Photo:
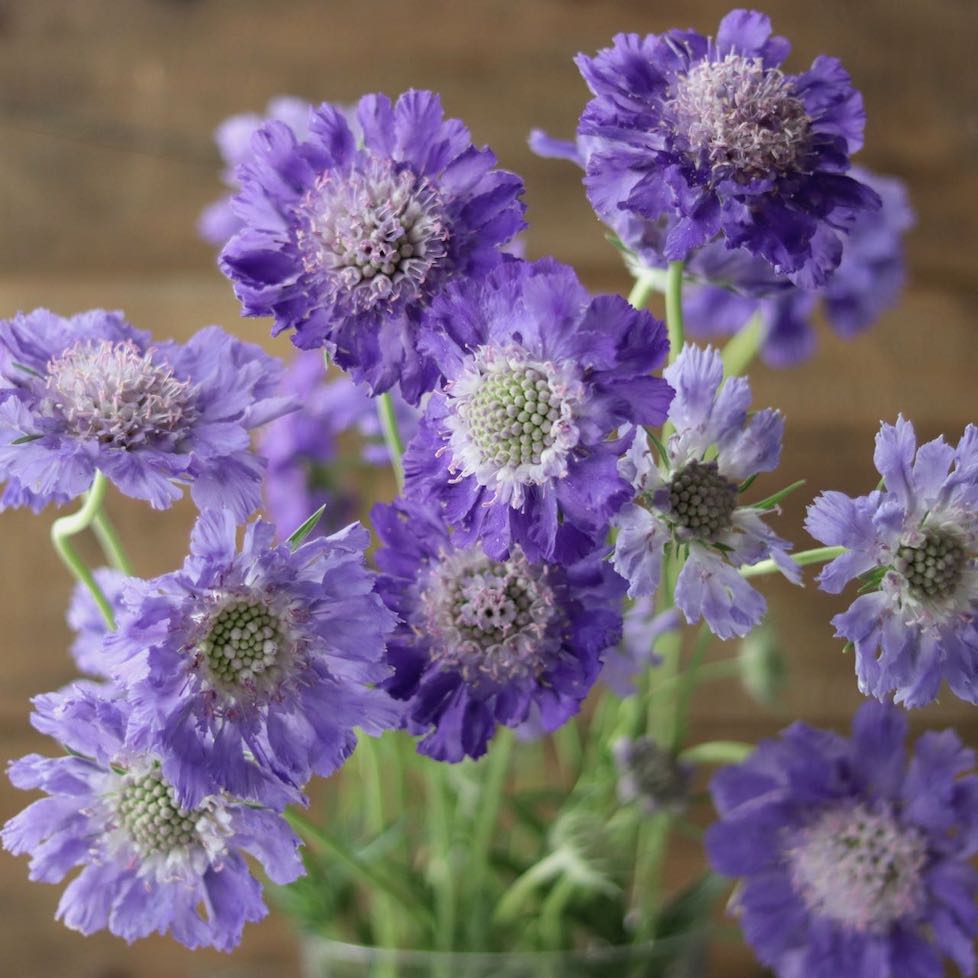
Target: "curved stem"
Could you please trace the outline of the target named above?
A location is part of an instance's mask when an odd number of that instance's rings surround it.
[[[847,552],[847,546],[827,546],[825,547],[815,548],[789,555],[791,560],[800,567],[829,561]],[[741,576],[747,578],[769,574],[781,571],[774,559],[768,559],[740,569]]]
[[[755,751],[755,744],[736,741],[711,741],[699,744],[682,751],[679,755],[680,760],[696,764],[734,764],[741,763]]]
[[[377,399],[377,410],[384,438],[390,457],[391,465],[394,472],[399,490],[403,489],[404,481],[404,474],[402,458],[404,450],[404,444],[399,429],[392,397],[388,391],[379,395]]]
[[[134,576],[134,570],[116,531],[107,514],[101,508],[95,515],[92,526],[104,554],[115,568],[127,576]]]
[[[115,628],[115,621],[112,607],[91,571],[70,542],[71,537],[88,529],[96,518],[103,502],[107,488],[107,480],[101,472],[97,470],[92,484],[80,509],[74,513],[54,521],[51,528],[52,543],[61,560],[77,580],[85,586],[91,594],[110,630]]]
[[[767,331],[761,312],[757,312],[751,316],[747,323],[730,339],[724,347],[721,354],[724,367],[724,376],[734,376],[742,374],[754,359],[764,341]]]
[[[666,292],[666,315],[668,334],[670,344],[669,357],[669,363],[674,362],[681,351],[684,344],[684,326],[682,302],[683,276],[685,261],[674,261],[669,263],[667,275]]]

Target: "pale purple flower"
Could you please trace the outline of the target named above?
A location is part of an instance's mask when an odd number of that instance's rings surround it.
[[[629,581],[631,597],[651,594],[657,591],[665,550],[685,557],[675,588],[676,604],[690,624],[703,619],[718,638],[746,635],[761,619],[767,606],[764,598],[740,574],[738,569],[771,557],[789,580],[799,581],[799,570],[787,554],[790,545],[768,528],[764,521],[772,507],[738,506],[739,488],[758,473],[776,469],[780,456],[784,420],[779,412],[768,408],[749,415],[750,387],[745,377],[724,378],[721,358],[715,350],[687,345],[663,374],[677,392],[668,413],[675,430],[656,461],[651,454],[645,432],[638,430],[620,468],[636,489],[635,501],[626,505],[613,520],[617,530],[613,565]]]
[[[182,805],[154,754],[131,750],[124,744],[128,717],[124,699],[104,694],[88,683],[36,699],[33,720],[37,728],[57,738],[69,753],[54,759],[32,754],[11,763],[8,774],[16,787],[47,793],[5,824],[0,837],[8,852],[30,855],[30,877],[37,882],[58,883],[76,868],[81,869],[64,890],[56,914],[68,927],[87,935],[104,929],[130,942],[154,933],[167,934],[191,948],[211,945],[227,952],[239,943],[243,926],[267,915],[259,881],[252,874],[244,855],[257,859],[267,877],[277,884],[290,883],[304,873],[296,838],[281,815],[220,792],[202,797],[193,806]]]
[[[950,957],[965,975],[975,974],[975,941],[978,936],[978,876],[973,863],[978,847],[978,779],[973,772],[976,755],[951,731],[924,733],[909,754],[905,748],[907,716],[893,706],[867,702],[855,717],[851,739],[797,722],[775,739],[762,742],[747,762],[719,771],[710,786],[720,819],[708,832],[705,845],[715,871],[740,879],[732,901],[746,940],[779,978],[941,978],[946,974],[943,958]]]
[[[169,507],[188,484],[198,508],[227,508],[241,521],[259,504],[263,462],[251,451],[249,431],[291,410],[291,403],[277,394],[282,365],[253,345],[242,343],[213,325],[198,332],[185,344],[151,341],[149,334],[135,329],[118,313],[95,310],[65,319],[43,309],[0,322],[0,479],[8,484],[1,505],[30,505],[36,512],[52,501],[59,504],[85,493],[99,470],[124,494],[149,501],[156,508]]]
[[[236,524],[228,513],[208,512],[197,521],[183,570],[147,581],[128,580],[117,630],[104,643],[113,661],[113,674],[132,704],[128,743],[161,757],[162,769],[184,805],[196,806],[204,796],[226,789],[237,796],[264,800],[283,785],[297,795],[313,774],[330,775],[350,756],[357,742],[356,727],[371,735],[398,724],[401,710],[375,686],[389,677],[384,645],[395,619],[373,591],[373,575],[363,566],[370,535],[356,523],[331,536],[312,539],[293,550],[286,544],[275,545],[275,527],[260,521],[246,527],[241,550],[236,550]]]
[[[848,610],[832,619],[837,633],[855,646],[856,670],[861,692],[882,699],[895,690],[895,699],[909,707],[923,706],[935,699],[945,678],[955,695],[978,704],[978,428],[970,424],[955,448],[939,437],[918,447],[913,425],[900,417],[895,425],[883,424],[877,437],[874,462],[882,478],[880,489],[855,499],[835,490],[821,494],[810,507],[805,527],[819,542],[848,549],[822,569],[818,580],[823,590],[838,594],[853,578],[861,582],[860,594]]]

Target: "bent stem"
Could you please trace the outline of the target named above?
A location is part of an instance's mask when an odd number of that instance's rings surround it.
[[[92,527],[103,552],[113,567],[127,576],[134,576],[134,570],[117,533],[107,514],[100,508],[94,516]]]
[[[825,547],[815,548],[789,555],[791,560],[800,567],[830,561],[847,552],[848,548],[844,546],[827,546]],[[742,567],[740,573],[742,577],[749,578],[773,573],[781,571],[778,565],[773,559],[767,559],[756,564]]]
[[[64,564],[77,580],[85,586],[92,596],[109,628],[115,630],[115,621],[112,607],[90,569],[70,542],[70,538],[89,528],[97,517],[103,503],[108,483],[102,471],[97,471],[80,510],[54,521],[51,528],[51,538],[53,546]]]
[[[637,273],[633,287],[627,299],[630,305],[637,309],[644,309],[654,293],[663,291],[663,273],[661,269],[643,269]]]
[[[404,473],[402,457],[404,450],[404,443],[400,433],[393,401],[389,391],[379,395],[377,399],[377,410],[384,438],[399,491],[403,489],[404,483]]]

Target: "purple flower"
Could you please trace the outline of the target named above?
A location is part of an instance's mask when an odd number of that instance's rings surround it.
[[[693,336],[706,337],[739,331],[755,315],[761,315],[765,333],[760,354],[772,366],[792,366],[813,353],[815,339],[810,317],[819,298],[829,324],[836,333],[848,339],[869,327],[898,300],[905,278],[903,237],[914,221],[903,182],[854,168],[853,173],[881,196],[882,206],[878,211],[863,211],[845,239],[841,264],[822,288],[813,293],[792,288],[767,298],[744,295],[740,283],[748,278],[755,279],[757,270],[742,266],[729,273],[709,276],[706,284],[685,289],[684,307],[687,330]],[[709,278],[722,284],[709,285]],[[702,272],[694,262],[694,272]]]
[[[377,413],[377,402],[345,375],[326,376],[319,351],[301,352],[284,374],[281,392],[298,400],[299,408],[265,427],[259,442],[260,453],[268,460],[268,472],[265,484],[266,507],[272,520],[287,535],[324,504],[328,509],[314,531],[319,533],[337,529],[355,516],[357,505],[353,489],[344,478],[346,470],[362,465],[381,466],[389,464],[389,454],[384,444]],[[414,434],[417,413],[395,392],[392,396],[402,437],[407,440]],[[342,456],[341,436],[350,431],[360,435],[360,444],[355,457]]]
[[[462,285],[445,294],[431,310],[432,331],[425,336],[425,347],[447,380],[444,390],[431,395],[418,433],[405,455],[407,493],[440,500],[464,544],[480,540],[491,558],[502,560],[517,545],[531,562],[544,558],[568,562],[589,552],[606,532],[610,518],[630,496],[629,486],[616,469],[623,444],[615,435],[623,423],[660,425],[673,392],[667,383],[649,373],[663,362],[667,349],[664,327],[647,313],[636,311],[618,296],[589,297],[570,268],[548,259],[537,263],[511,262],[501,266],[483,282]]]
[[[623,210],[649,220],[678,215],[665,240],[663,252],[668,260],[682,260],[720,234],[728,247],[747,249],[804,288],[822,284],[839,262],[842,249],[837,231],[849,229],[862,212],[880,206],[875,192],[847,175],[850,154],[861,146],[864,118],[862,100],[838,60],[819,56],[808,71],[799,75],[784,74],[779,67],[790,50],[786,39],[772,36],[769,18],[753,11],[736,10],[724,17],[714,41],[692,31],[674,30],[662,35],[621,34],[593,59],[580,54],[577,64],[594,96],[581,117],[578,133],[595,140],[587,162],[586,188],[593,207],[604,218]]]
[[[387,687],[393,697],[406,701],[406,725],[413,734],[423,735],[418,751],[440,760],[454,762],[483,755],[498,725],[553,731],[575,714],[597,678],[604,652],[622,635],[620,610],[625,586],[598,553],[571,566],[532,563],[517,545],[504,559],[492,559],[478,542],[461,542],[434,507],[411,500],[374,507],[373,522],[383,545],[376,557],[382,573],[377,586],[389,608],[402,620],[388,645],[388,653],[395,672]]]
[[[847,547],[847,551],[823,568],[818,579],[823,590],[839,594],[849,581],[859,578],[861,594],[847,610],[832,619],[838,635],[853,643],[860,691],[881,699],[894,690],[896,700],[911,708],[925,705],[935,698],[943,678],[955,694],[972,703],[978,703],[978,430],[970,424],[955,449],[940,437],[917,448],[913,425],[900,417],[895,425],[884,424],[877,436],[874,462],[882,478],[881,489],[855,499],[835,490],[821,494],[809,509],[805,528],[818,540],[829,545]]]
[[[656,464],[649,450],[646,435],[639,430],[620,468],[638,492],[635,502],[627,504],[616,517],[615,567],[630,583],[630,596],[652,595],[658,587],[664,554],[689,551],[676,582],[675,602],[690,624],[703,618],[714,633],[722,639],[745,635],[759,622],[767,607],[764,598],[739,573],[738,568],[772,557],[788,579],[799,581],[799,569],[786,554],[790,545],[767,527],[763,520],[771,506],[737,506],[739,487],[758,473],[776,469],[780,456],[784,420],[778,411],[767,409],[748,415],[751,394],[748,380],[738,377],[724,379],[721,357],[715,350],[687,345],[663,375],[677,390],[668,415],[675,429]]]
[[[905,747],[907,717],[892,706],[869,702],[858,711],[850,739],[796,722],[777,739],[763,742],[745,763],[719,771],[710,786],[720,819],[706,834],[707,852],[716,871],[740,879],[733,903],[746,938],[760,959],[782,978],[943,978],[943,955],[951,957],[964,974],[974,975],[978,914],[978,873],[970,862],[978,849],[978,777],[971,773],[976,759],[951,730],[923,734],[908,757]]]
[[[8,484],[0,505],[30,505],[36,512],[52,501],[61,504],[86,492],[99,470],[125,494],[165,509],[182,495],[181,485],[188,484],[199,508],[228,508],[242,521],[258,506],[263,463],[251,450],[248,431],[289,411],[293,405],[276,394],[282,365],[255,346],[238,341],[214,326],[201,330],[186,343],[152,343],[148,334],[135,329],[118,313],[95,310],[64,319],[44,309],[0,322],[0,478]]]
[[[300,141],[308,136],[308,123],[312,105],[297,97],[281,96],[269,100],[263,116],[253,113],[239,114],[226,118],[213,134],[224,165],[222,180],[231,191],[239,190],[235,173],[237,166],[246,161],[249,155],[252,137],[267,121],[276,120],[288,126]],[[198,221],[198,231],[203,239],[214,245],[223,246],[242,226],[242,220],[234,213],[231,194],[205,208]]]
[[[274,545],[275,527],[260,521],[247,526],[240,552],[236,551],[236,525],[229,513],[208,512],[201,516],[192,533],[190,554],[181,570],[149,581],[128,580],[123,597],[125,609],[105,645],[114,662],[113,673],[132,703],[129,744],[161,756],[163,774],[174,786],[183,805],[196,806],[204,796],[223,790],[265,802],[278,783],[299,792],[313,773],[328,776],[344,762],[356,745],[355,726],[373,735],[400,722],[398,706],[374,686],[390,675],[383,651],[394,620],[373,590],[373,577],[362,564],[370,535],[358,525],[298,546]]]
[[[436,368],[417,350],[425,313],[432,300],[454,279],[480,277],[502,259],[499,249],[524,226],[520,178],[496,167],[493,153],[473,147],[468,130],[457,120],[445,120],[439,98],[431,92],[408,91],[393,106],[384,95],[369,95],[360,100],[356,116],[362,137],[358,140],[342,112],[326,103],[311,113],[308,137],[301,142],[287,125],[270,121],[253,138],[250,158],[236,170],[242,188],[234,207],[245,228],[227,245],[220,260],[247,315],[274,315],[274,333],[294,328],[293,341],[303,349],[325,347],[338,364],[378,394],[399,382],[405,398],[413,404],[439,381]]]
[[[68,927],[87,935],[105,929],[131,943],[152,933],[168,933],[190,948],[208,945],[227,951],[239,943],[244,923],[260,920],[267,912],[258,883],[244,859],[245,853],[257,859],[272,882],[291,883],[304,872],[297,850],[299,842],[280,815],[217,792],[190,806],[182,805],[154,755],[128,749],[123,742],[128,718],[123,699],[100,696],[91,686],[82,685],[35,700],[34,724],[59,739],[71,754],[54,759],[32,754],[10,764],[9,777],[18,789],[41,789],[47,794],[6,823],[0,837],[8,852],[30,854],[30,877],[37,882],[58,883],[77,866],[82,869],[65,888],[56,914]]]

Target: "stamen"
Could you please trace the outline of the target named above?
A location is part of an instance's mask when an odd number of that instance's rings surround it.
[[[733,513],[736,507],[737,485],[720,475],[716,461],[704,462],[693,460],[673,475],[668,487],[671,514],[681,526],[701,540],[714,540],[731,526]]]
[[[811,123],[803,102],[795,95],[792,81],[777,69],[765,67],[762,60],[729,53],[722,61],[700,61],[678,80],[669,106],[673,112],[677,134],[686,143],[695,163],[710,169],[714,180],[730,177],[744,183],[768,176],[782,175],[796,168],[807,147]]]

